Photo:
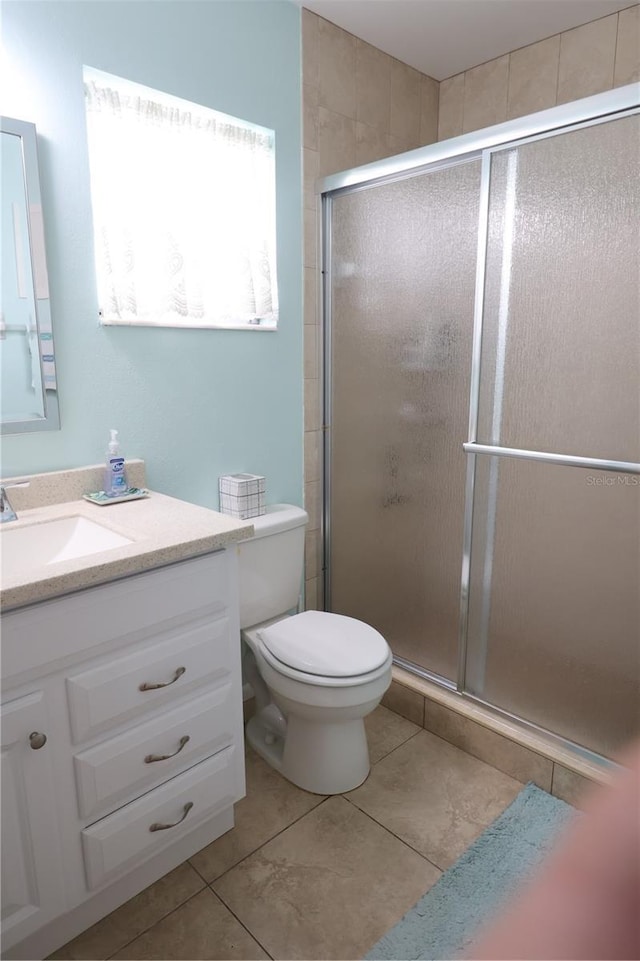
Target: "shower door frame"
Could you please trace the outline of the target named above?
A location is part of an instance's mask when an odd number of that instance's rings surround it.
[[[321,523],[323,565],[324,609],[331,606],[331,484],[332,366],[332,313],[331,294],[332,206],[333,198],[477,159],[482,160],[472,343],[468,439],[462,445],[467,461],[461,578],[457,678],[453,681],[394,654],[394,664],[450,690],[498,715],[542,733],[582,757],[600,764],[610,764],[607,759],[583,746],[465,690],[468,656],[468,621],[470,570],[476,464],[478,456],[509,457],[600,470],[640,474],[640,463],[567,455],[478,443],[477,439],[491,159],[494,152],[640,113],[640,82],[622,87],[388,158],[326,177],[316,184],[320,231],[320,286],[323,357],[323,402],[322,409],[323,499]]]

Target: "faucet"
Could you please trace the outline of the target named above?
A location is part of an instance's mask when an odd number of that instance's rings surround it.
[[[22,488],[29,487],[29,482],[21,482],[12,484],[8,483],[0,486],[0,523],[12,521],[17,519],[17,515],[10,502],[6,490],[14,488]]]

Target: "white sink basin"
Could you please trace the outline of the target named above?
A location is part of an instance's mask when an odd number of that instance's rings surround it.
[[[3,569],[8,574],[19,573],[39,567],[86,556],[132,543],[130,539],[112,531],[104,526],[80,516],[70,516],[28,526],[2,529],[0,533],[0,547]]]

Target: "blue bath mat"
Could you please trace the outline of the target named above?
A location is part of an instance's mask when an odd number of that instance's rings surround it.
[[[557,834],[576,813],[572,807],[529,783],[510,805],[483,833],[423,897],[367,954],[367,961],[440,961],[457,957],[465,951],[478,930],[513,892],[514,888],[526,877],[549,849]]]

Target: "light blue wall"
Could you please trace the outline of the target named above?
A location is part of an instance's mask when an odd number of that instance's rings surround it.
[[[220,473],[246,471],[266,474],[268,501],[302,502],[302,385],[300,11],[287,0],[179,0],[144,2],[76,2],[4,0],[1,45],[12,83],[2,76],[0,111],[5,115],[34,122],[37,129],[62,424],[61,431],[4,437],[1,469],[5,476],[98,463],[103,457],[110,427],[118,427],[124,455],[146,459],[150,487],[211,507],[217,507],[217,479]],[[276,130],[278,256],[280,315],[279,332],[208,331],[98,327],[82,78],[83,63]]]

